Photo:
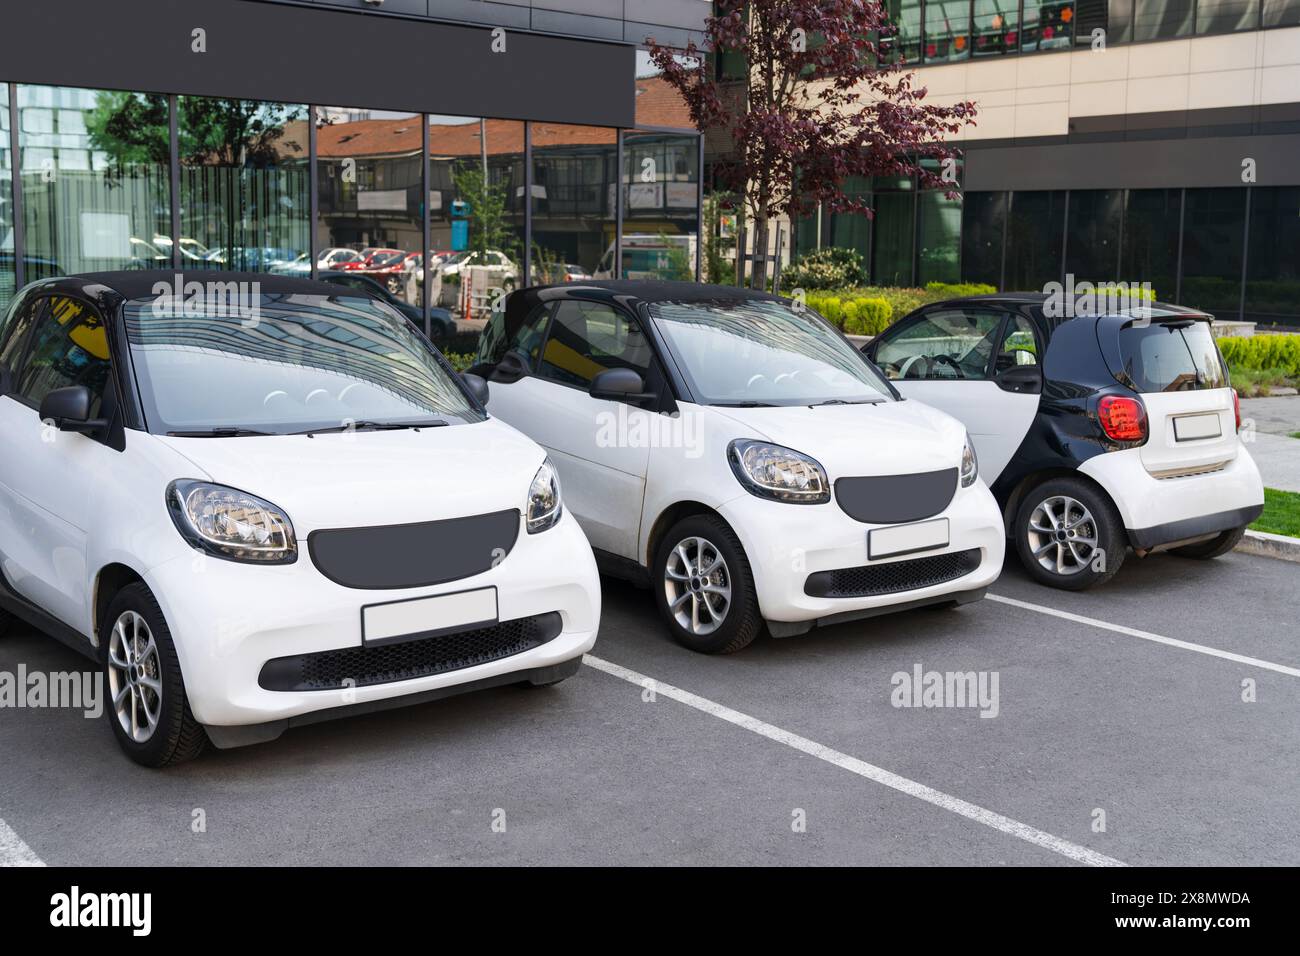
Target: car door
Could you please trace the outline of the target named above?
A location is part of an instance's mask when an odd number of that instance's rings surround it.
[[[4,447],[4,464],[0,469],[0,540],[3,544],[4,573],[14,590],[68,625],[82,629],[88,624],[87,569],[87,535],[99,500],[98,483],[110,481],[116,452],[95,437],[59,430],[40,420],[38,409],[45,396],[54,389],[82,384],[91,392],[91,417],[109,416],[117,404],[112,382],[107,329],[102,317],[92,305],[74,297],[57,295],[42,299],[20,360],[14,362],[4,396],[0,396],[0,433]]]
[[[648,390],[661,394],[665,384],[651,345],[638,320],[611,304],[565,299],[555,303],[540,354],[533,345],[531,372],[506,385],[492,381],[492,411],[545,447],[560,475],[565,504],[579,521],[594,548],[631,559],[636,559],[650,447],[657,412],[640,407],[636,401],[623,402],[594,398],[588,393],[594,376],[610,368],[631,368],[643,376]]]
[[[1038,409],[1041,385],[1026,368],[1036,368],[1041,354],[1032,323],[1023,316],[987,306],[938,307],[909,318],[883,333],[871,347],[871,357],[904,396],[935,407],[964,422],[976,448],[982,477],[991,485],[1006,467],[1032,423]]]

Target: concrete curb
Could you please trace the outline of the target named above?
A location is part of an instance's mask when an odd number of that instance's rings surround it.
[[[1251,530],[1247,530],[1243,538],[1236,547],[1236,551],[1269,557],[1292,562],[1300,563],[1300,539],[1286,536]]]

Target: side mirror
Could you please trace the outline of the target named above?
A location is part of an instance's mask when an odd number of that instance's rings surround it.
[[[531,369],[526,358],[517,351],[511,350],[505,354],[492,372],[492,380],[508,384],[513,383],[531,374]]]
[[[1037,364],[1031,365],[1016,365],[999,374],[996,379],[999,387],[1006,391],[1025,394],[1040,394],[1043,386],[1042,371]]]
[[[481,406],[487,406],[490,397],[488,381],[478,375],[466,372],[461,374],[461,378],[470,393]]]
[[[593,379],[588,393],[594,398],[622,401],[639,401],[657,398],[657,394],[644,392],[644,381],[641,375],[632,369],[624,368],[613,368],[601,372]]]
[[[39,416],[42,421],[51,421],[61,431],[84,433],[92,433],[106,428],[108,423],[104,419],[90,419],[90,410],[91,398],[89,390],[84,386],[70,386],[53,390],[46,395],[39,408]]]

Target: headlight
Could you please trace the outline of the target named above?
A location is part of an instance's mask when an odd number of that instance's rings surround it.
[[[541,532],[555,525],[562,515],[561,489],[558,476],[548,459],[543,464],[535,476],[529,490],[525,511],[528,534]]]
[[[292,523],[281,509],[267,501],[233,488],[194,480],[176,480],[169,485],[166,495],[169,511],[180,534],[195,548],[215,557],[235,561],[264,564],[288,564],[296,561],[297,549]]]
[[[978,462],[974,447],[967,433],[962,454],[960,473],[962,487],[968,487],[974,483],[978,476]]]
[[[826,472],[818,462],[806,455],[785,447],[761,441],[744,439],[731,442],[728,448],[728,459],[738,480],[754,495],[790,503],[820,504],[830,500],[830,491]]]

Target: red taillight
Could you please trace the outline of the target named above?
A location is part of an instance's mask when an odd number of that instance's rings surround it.
[[[1242,421],[1239,395],[1236,389],[1232,390],[1234,402],[1235,423],[1236,431],[1240,432]]]
[[[1148,436],[1148,427],[1146,413],[1142,402],[1136,399],[1122,396],[1106,395],[1100,401],[1098,407],[1098,417],[1104,431],[1109,438],[1118,441],[1144,441]]]

